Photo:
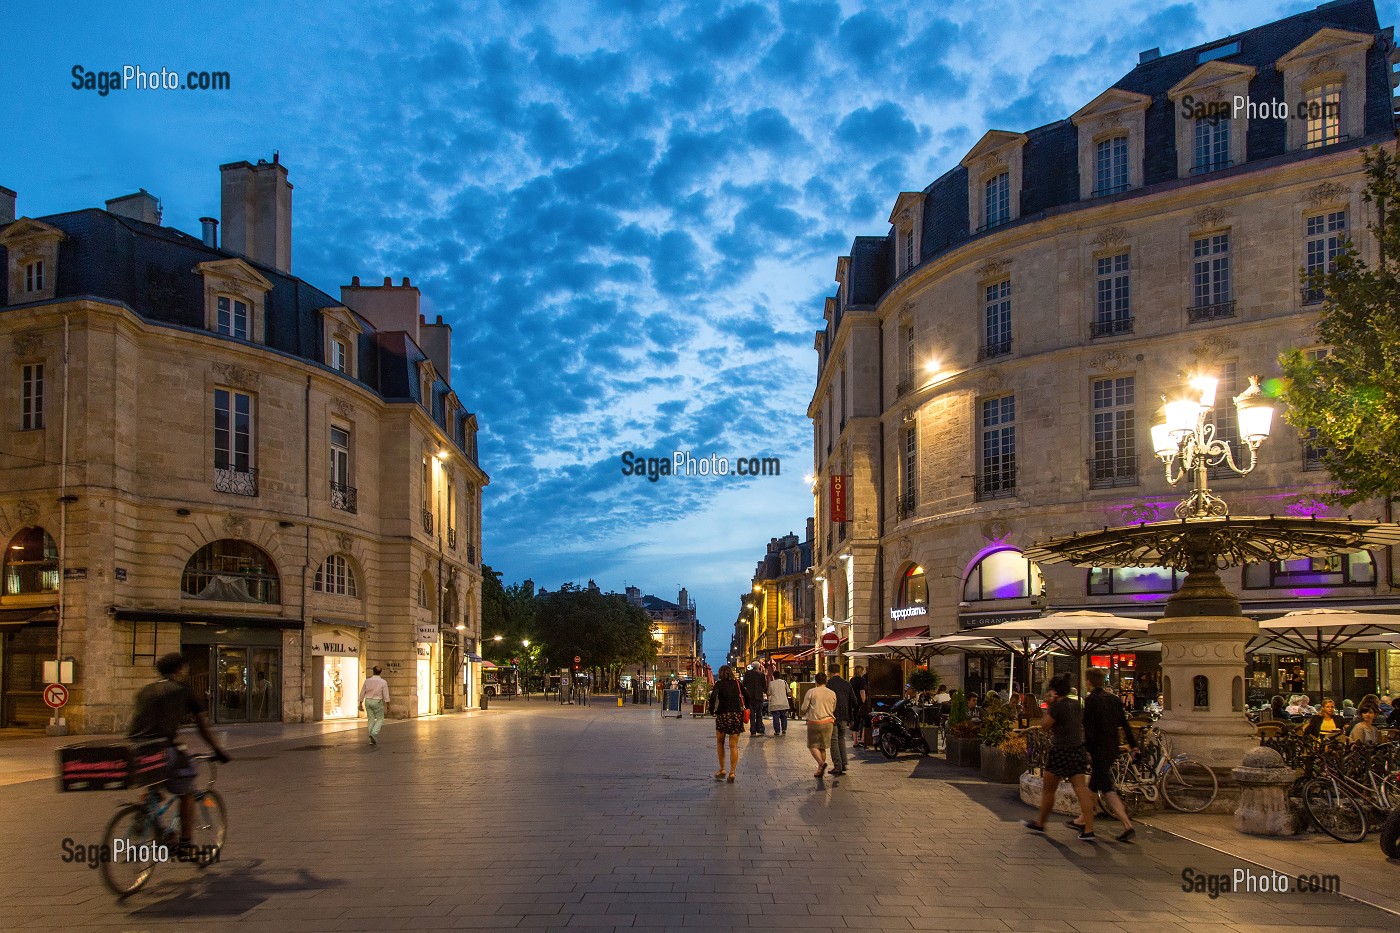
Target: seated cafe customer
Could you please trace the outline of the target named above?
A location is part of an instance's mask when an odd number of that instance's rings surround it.
[[[1341,717],[1337,714],[1334,701],[1329,698],[1323,700],[1320,711],[1310,719],[1303,729],[1303,734],[1321,739],[1329,739],[1342,730]]]

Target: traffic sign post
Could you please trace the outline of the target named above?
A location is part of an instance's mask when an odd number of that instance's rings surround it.
[[[49,708],[57,710],[65,706],[69,698],[69,691],[64,685],[56,683],[50,683],[45,688],[43,695],[44,701]]]

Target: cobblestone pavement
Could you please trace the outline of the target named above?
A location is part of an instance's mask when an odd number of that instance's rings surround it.
[[[93,870],[60,861],[62,839],[94,843],[123,793],[58,794],[51,780],[0,787],[0,928],[7,930],[257,930],[280,931],[471,929],[680,929],[1164,931],[1396,930],[1398,916],[1330,894],[1183,893],[1182,870],[1213,874],[1250,867],[1235,858],[1146,827],[1135,845],[1081,843],[1057,823],[1046,838],[1029,834],[1018,824],[1028,813],[1009,787],[985,784],[938,760],[857,755],[847,776],[815,781],[801,723],[788,736],[744,737],[737,783],[716,782],[711,721],[661,718],[657,708],[573,707],[516,701],[483,715],[389,724],[374,749],[358,729],[243,748],[219,776],[232,824],[222,862],[202,872],[178,863],[160,867],[148,888],[124,902],[114,900]]]

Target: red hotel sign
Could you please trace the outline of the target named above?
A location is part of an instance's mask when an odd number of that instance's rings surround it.
[[[849,477],[841,475],[833,474],[830,478],[830,521],[835,522],[848,522],[848,495]]]

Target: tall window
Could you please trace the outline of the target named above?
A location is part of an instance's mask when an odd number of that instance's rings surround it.
[[[349,485],[350,447],[350,435],[348,430],[333,425],[330,429],[330,463],[331,483],[344,487]]]
[[[1011,353],[1011,284],[1008,280],[986,286],[985,291],[984,335],[983,358]]]
[[[1223,116],[1200,117],[1195,121],[1194,132],[1194,160],[1192,174],[1204,173],[1228,167],[1231,163],[1230,156],[1230,120]]]
[[[314,580],[314,589],[319,592],[351,597],[357,597],[357,584],[353,569],[349,562],[343,555],[331,554],[326,559],[322,566],[317,569]]]
[[[21,430],[30,430],[43,428],[44,377],[44,364],[40,363],[24,364],[21,370]]]
[[[1341,83],[1328,83],[1305,92],[1303,105],[1306,122],[1305,148],[1314,148],[1329,145],[1342,140],[1341,127]]]
[[[904,233],[904,239],[905,261],[904,268],[906,272],[914,267],[915,263],[915,235],[912,227]]]
[[[25,292],[32,292],[42,291],[44,287],[44,264],[42,260],[37,260],[25,265]]]
[[[1126,190],[1128,186],[1128,141],[1126,136],[1118,136],[1098,142],[1095,147],[1095,183],[1094,196],[1102,196]]]
[[[431,468],[429,456],[425,453],[422,458],[421,473],[421,488],[422,508],[425,513],[431,512],[432,497]]]
[[[338,338],[332,338],[331,362],[332,368],[342,373],[348,373],[348,350],[346,342]]]
[[[248,339],[248,306],[243,301],[220,295],[217,300],[217,329],[219,333],[241,339]]]
[[[1015,403],[1014,395],[982,401],[981,407],[981,458],[978,481],[978,498],[995,498],[1014,495],[1016,486]]]
[[[915,425],[911,424],[904,428],[902,448],[903,468],[901,497],[899,503],[899,510],[901,517],[912,514],[917,504],[918,470],[918,458],[917,431]]]
[[[1119,254],[1096,259],[1096,300],[1093,336],[1102,336],[1132,332],[1131,302],[1129,264],[1130,256],[1127,251]]]
[[[1191,320],[1196,321],[1233,316],[1230,253],[1230,234],[1224,233],[1193,239],[1193,302]]]
[[[847,371],[844,367],[839,372],[838,386],[839,386],[840,427],[843,431],[847,421]]]
[[[1346,238],[1347,220],[1345,209],[1307,217],[1305,223],[1305,272],[1307,277],[1304,292],[1304,303],[1315,303],[1324,300],[1324,290],[1320,285],[1313,287],[1313,276],[1322,274],[1330,270]]]
[[[895,607],[901,609],[927,605],[927,586],[925,570],[920,565],[909,565],[901,576],[898,595]]]
[[[1233,361],[1219,365],[1219,379],[1216,391],[1216,402],[1213,413],[1216,430],[1215,438],[1229,443],[1233,455],[1238,458],[1241,453],[1238,415],[1233,402],[1233,397],[1241,391],[1238,376],[1238,363]],[[1224,479],[1236,476],[1225,463],[1209,468],[1208,473],[1211,479]]]
[[[1307,471],[1324,469],[1325,465],[1325,459],[1330,449],[1324,444],[1319,442],[1319,436],[1317,428],[1309,428],[1303,436],[1303,469]],[[1328,348],[1317,348],[1306,351],[1306,356],[1309,361],[1316,362],[1330,355],[1332,351]]]
[[[1138,473],[1135,443],[1135,376],[1125,376],[1098,380],[1092,382],[1094,456],[1091,465],[1091,487],[1137,485]]]
[[[1010,192],[1009,173],[1004,172],[986,181],[984,188],[984,228],[994,227],[1010,220],[1009,196]]]
[[[237,473],[250,473],[253,467],[252,437],[253,427],[253,398],[245,393],[220,388],[214,390],[214,465],[216,470],[227,470]]]
[[[903,394],[913,388],[913,382],[916,374],[914,340],[914,330],[911,324],[900,327],[900,338],[898,347],[899,359],[899,381],[898,394]]]

